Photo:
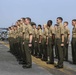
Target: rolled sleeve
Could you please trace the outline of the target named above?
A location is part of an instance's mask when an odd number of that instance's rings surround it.
[[[68,28],[68,34],[70,34],[70,30]]]

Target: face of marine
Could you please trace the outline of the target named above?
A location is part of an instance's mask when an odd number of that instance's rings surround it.
[[[76,25],[76,21],[72,21],[72,26],[75,26]]]
[[[55,24],[54,28],[56,29],[57,27]]]
[[[56,20],[57,24],[63,23],[62,22],[62,20],[58,19],[57,18],[57,22]]]
[[[21,23],[24,23],[26,21],[23,19],[21,19]]]
[[[40,26],[38,26],[38,31],[40,28]]]
[[[14,27],[14,30],[16,30],[16,27]]]
[[[36,27],[36,25],[33,25],[33,29],[37,28]]]
[[[63,23],[64,27],[68,26],[68,24],[67,23]]]
[[[25,19],[25,25],[31,24],[29,23],[31,22],[27,19]]]
[[[20,20],[19,25],[20,25],[24,22]]]
[[[11,27],[11,30],[15,29],[13,28],[15,27]]]
[[[18,21],[17,24],[20,25],[21,23],[22,22]]]
[[[22,21],[24,20],[20,19],[21,20],[21,24],[24,22]]]

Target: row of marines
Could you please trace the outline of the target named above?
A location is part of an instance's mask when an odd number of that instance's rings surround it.
[[[8,28],[9,32],[9,40],[10,50],[17,58],[20,64],[23,64],[23,68],[31,68],[32,66],[32,60],[31,55],[36,56],[34,57],[39,58],[43,61],[46,61],[47,64],[54,64],[54,48],[55,50],[55,56],[58,60],[58,63],[54,66],[57,68],[63,68],[63,63],[64,59],[66,61],[68,61],[68,47],[70,40],[70,31],[68,27],[68,23],[66,20],[63,24],[62,21],[63,23],[63,19],[62,17],[58,17],[56,20],[57,24],[56,23],[53,27],[52,23],[53,24],[52,20],[48,20],[47,24],[44,24],[43,27],[39,24],[37,28],[36,23],[32,22],[31,23],[31,18],[27,17],[26,18],[22,18],[16,22],[16,24]],[[72,51],[72,56],[73,64],[76,64],[76,45],[75,47],[76,43],[76,19],[73,19],[72,22],[73,27],[72,32],[72,39],[71,43]]]

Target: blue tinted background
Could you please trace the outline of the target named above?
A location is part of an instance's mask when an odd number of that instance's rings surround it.
[[[72,29],[71,20],[74,18],[76,18],[76,0],[0,0],[0,27],[6,27],[10,26],[15,23],[15,21],[21,18],[22,17],[31,17],[32,19],[32,21],[34,21],[38,24],[42,24],[42,25],[47,22],[47,20],[51,19],[53,20],[53,24],[57,23],[56,22],[56,18],[59,16],[63,17],[64,21],[68,21],[69,23],[69,27],[71,31]]]

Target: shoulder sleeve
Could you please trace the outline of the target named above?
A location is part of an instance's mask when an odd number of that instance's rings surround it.
[[[70,34],[70,31],[68,27],[68,34]]]

